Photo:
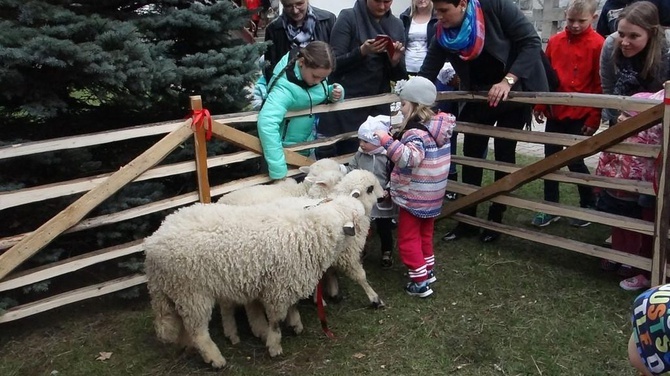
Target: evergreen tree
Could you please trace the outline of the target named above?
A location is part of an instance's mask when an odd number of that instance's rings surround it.
[[[5,125],[17,121],[21,123],[76,124],[89,126],[100,124],[96,129],[181,118],[188,111],[188,95],[202,95],[204,104],[213,113],[236,112],[246,104],[244,88],[256,77],[255,62],[264,48],[264,44],[246,44],[236,36],[248,19],[247,10],[233,7],[231,0],[215,1],[160,0],[156,1],[82,0],[76,2],[55,0],[38,1],[0,0],[0,119]]]

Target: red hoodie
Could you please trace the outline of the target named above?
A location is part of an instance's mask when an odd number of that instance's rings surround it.
[[[546,49],[546,54],[559,79],[558,92],[571,92],[597,94],[602,93],[599,70],[601,49],[604,43],[604,38],[590,27],[579,34],[575,35],[566,30],[556,34],[549,39]],[[601,110],[597,108],[556,105],[542,105],[535,105],[535,110],[543,113],[548,119],[565,120],[569,119],[576,120],[586,118],[585,125],[590,128],[598,128],[600,124]]]

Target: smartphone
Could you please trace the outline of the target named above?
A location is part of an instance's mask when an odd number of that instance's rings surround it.
[[[389,56],[393,56],[395,52],[394,47],[394,43],[393,39],[389,36],[384,34],[380,34],[375,37],[375,41],[378,41],[383,40],[387,42],[386,45],[386,50]]]

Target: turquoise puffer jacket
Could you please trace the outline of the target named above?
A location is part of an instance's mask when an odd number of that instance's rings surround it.
[[[288,111],[304,110],[323,103],[331,96],[333,85],[327,85],[327,79],[314,86],[310,87],[303,81],[298,64],[294,64],[291,71],[281,73],[295,52],[292,51],[285,55],[277,64],[274,69],[265,103],[259,113],[257,127],[265,159],[268,166],[270,179],[280,179],[285,177],[288,170],[285,159],[283,148],[298,143],[314,140],[315,115],[307,115],[286,119],[285,116]]]

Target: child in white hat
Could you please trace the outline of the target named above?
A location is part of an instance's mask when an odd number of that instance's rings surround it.
[[[436,99],[437,92],[434,84],[425,78],[416,76],[405,82],[401,81],[396,84],[396,90],[401,100],[401,111],[404,117],[398,132],[392,136],[381,130],[375,132],[393,165],[390,176],[390,192],[393,202],[399,206],[397,237],[400,258],[407,268],[411,280],[404,288],[409,295],[425,298],[433,293],[430,284],[435,282],[433,242],[434,220],[440,213],[444,198],[449,172],[451,154],[450,149],[450,138],[455,122],[455,116],[445,113],[436,114],[430,109]]]
[[[385,149],[381,147],[379,139],[375,135],[375,131],[380,131],[388,133],[390,126],[390,120],[389,116],[380,115],[375,117],[370,116],[358,129],[359,148],[348,165],[348,169],[362,169],[370,171],[376,176],[383,188],[388,188],[389,184],[388,165],[388,160]],[[376,204],[371,213],[381,245],[381,266],[384,268],[390,268],[393,263],[392,250],[393,248],[392,221],[397,215],[397,208],[388,195],[384,202]]]

